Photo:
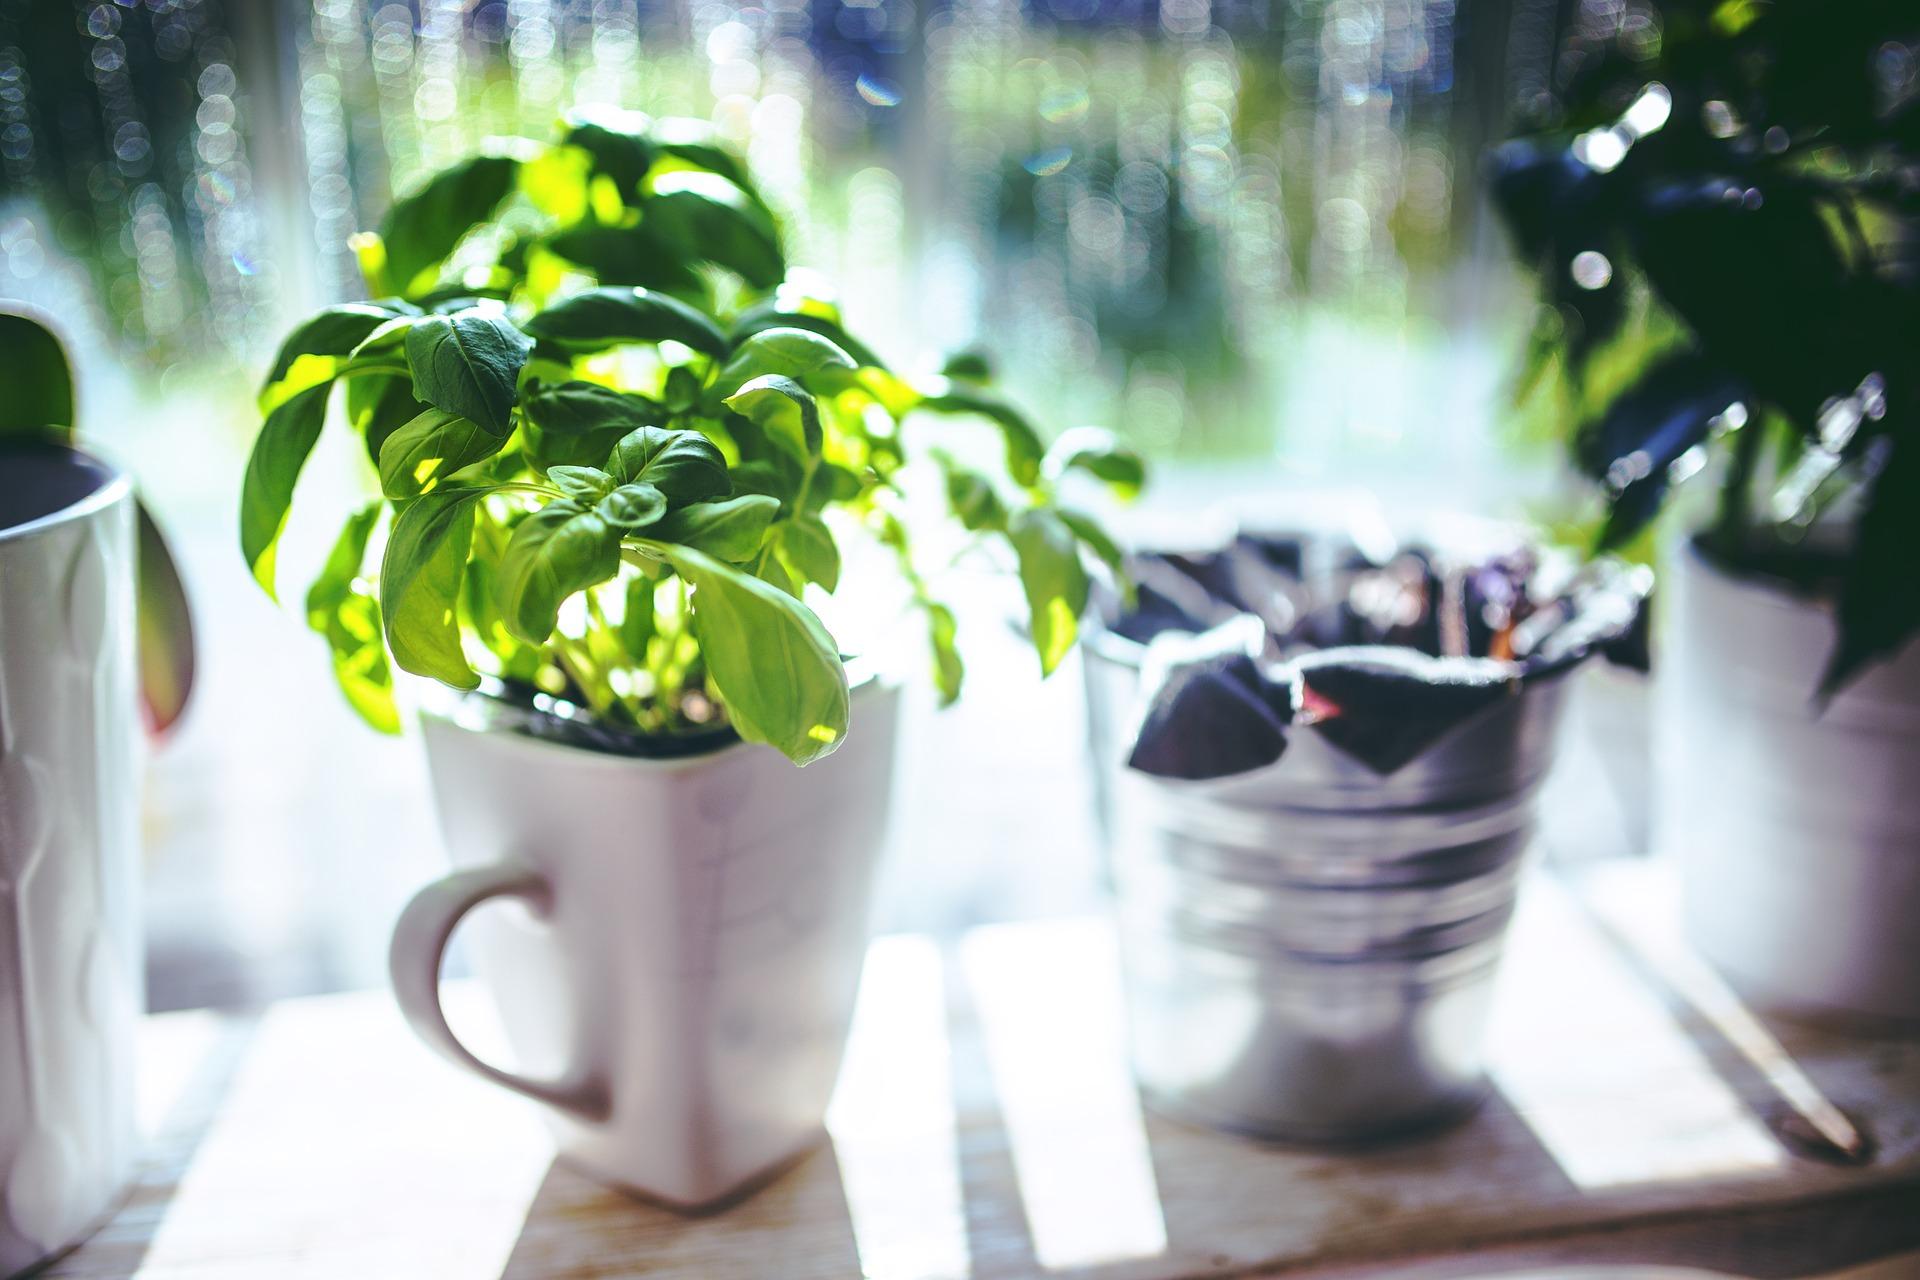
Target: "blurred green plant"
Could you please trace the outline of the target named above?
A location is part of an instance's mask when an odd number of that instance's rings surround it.
[[[138,528],[137,639],[142,698],[150,729],[157,734],[170,729],[183,714],[194,681],[195,655],[191,610],[178,569],[160,529],[144,503],[136,502]],[[8,392],[0,404],[0,443],[74,447],[76,414],[72,371],[62,344],[51,329],[30,315],[0,310],[0,383]]]
[[[934,448],[955,519],[970,533],[1003,541],[1017,560],[1043,674],[1071,648],[1089,591],[1088,557],[1121,574],[1119,551],[1095,521],[1056,503],[1062,475],[1080,470],[1129,495],[1144,479],[1142,462],[1100,431],[1069,431],[1052,446],[970,366],[910,384],[842,328],[836,306],[790,283],[776,221],[737,159],[694,123],[610,113],[572,117],[558,142],[476,156],[428,179],[355,246],[375,301],[326,308],[283,342],[260,397],[265,420],[248,463],[240,514],[242,550],[263,588],[274,591],[276,550],[300,473],[322,430],[334,386],[380,477],[382,497],[351,514],[306,602],[310,625],[327,637],[346,697],[375,728],[397,731],[391,664],[462,690],[478,687],[481,672],[574,701],[607,726],[663,736],[700,731],[720,721],[803,764],[834,749],[846,731],[848,682],[840,651],[803,596],[840,586],[842,539],[861,529],[889,549],[926,621],[941,697],[957,697],[963,672],[952,609],[936,600],[913,560],[898,474],[910,458],[904,420],[923,413],[979,418],[999,431],[1005,474],[991,477]],[[382,524],[387,528],[376,583],[362,575]]]
[[[1729,564],[1837,592],[1839,637],[1820,683],[1824,697],[1920,631],[1920,584],[1910,568],[1920,529],[1920,391],[1912,356],[1920,337],[1920,97],[1915,97],[1920,15],[1894,0],[1835,5],[1809,0],[1668,0],[1656,29],[1624,28],[1619,39],[1582,51],[1549,133],[1508,143],[1495,154],[1492,184],[1523,256],[1537,268],[1545,301],[1522,381],[1558,398],[1577,465],[1603,485],[1611,508],[1599,544],[1612,549],[1639,538],[1678,482],[1703,469],[1710,449],[1725,454],[1718,511],[1701,544]],[[1839,547],[1808,531],[1839,529]]]

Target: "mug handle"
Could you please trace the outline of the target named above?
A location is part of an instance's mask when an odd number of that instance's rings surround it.
[[[496,1084],[583,1120],[603,1120],[611,1108],[605,1087],[596,1081],[536,1081],[484,1062],[462,1044],[449,1025],[440,998],[440,970],[445,950],[460,921],[477,906],[496,897],[517,897],[526,902],[537,917],[544,917],[551,908],[552,890],[545,877],[530,868],[503,863],[453,872],[419,890],[403,910],[394,931],[389,957],[391,983],[402,1014],[413,1031],[440,1055]]]

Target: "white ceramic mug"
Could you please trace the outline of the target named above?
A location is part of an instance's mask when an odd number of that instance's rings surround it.
[[[107,1211],[131,1174],[136,1152],[133,1103],[133,1042],[143,995],[138,901],[138,809],[141,732],[136,703],[134,502],[127,478],[81,453],[51,445],[0,452],[0,1046],[0,1275],[26,1268],[76,1241]]]
[[[866,946],[872,880],[885,833],[899,692],[875,683],[855,690],[848,740],[833,754],[801,770],[768,747],[737,744],[682,760],[640,759],[556,743],[501,728],[479,698],[422,717],[440,821],[456,870],[422,890],[403,911],[391,948],[392,980],[402,1011],[419,1036],[453,1062],[545,1105],[562,1155],[601,1179],[683,1209],[708,1207],[760,1182],[814,1145],[840,1063]],[[495,898],[518,899],[526,912],[490,912],[474,921],[477,967],[491,990],[518,1062],[513,1072],[478,1059],[452,1033],[438,999],[440,959],[464,915]]]

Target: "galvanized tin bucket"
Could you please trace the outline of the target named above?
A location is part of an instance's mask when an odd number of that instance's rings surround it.
[[[1108,631],[1090,640],[1085,661],[1101,815],[1122,938],[1134,1069],[1145,1094],[1160,1109],[1256,1136],[1314,1142],[1360,1142],[1437,1124],[1470,1111],[1484,1094],[1483,1026],[1521,860],[1534,829],[1535,797],[1551,762],[1566,686],[1563,673],[1525,681],[1519,692],[1463,723],[1405,766],[1383,777],[1308,730],[1291,735],[1282,763],[1224,779],[1185,781],[1149,776],[1126,766],[1140,695],[1143,646]]]

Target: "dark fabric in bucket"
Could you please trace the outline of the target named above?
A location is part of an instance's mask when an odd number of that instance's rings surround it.
[[[1148,647],[1146,705],[1127,763],[1152,776],[1188,780],[1227,777],[1274,765],[1284,757],[1290,733],[1311,732],[1385,778],[1538,679],[1554,676],[1635,631],[1651,581],[1646,571],[1611,560],[1593,561],[1547,590],[1539,556],[1526,548],[1461,564],[1425,548],[1401,549],[1381,564],[1346,542],[1242,535],[1216,552],[1136,556],[1137,605],[1108,615],[1112,632]]]

